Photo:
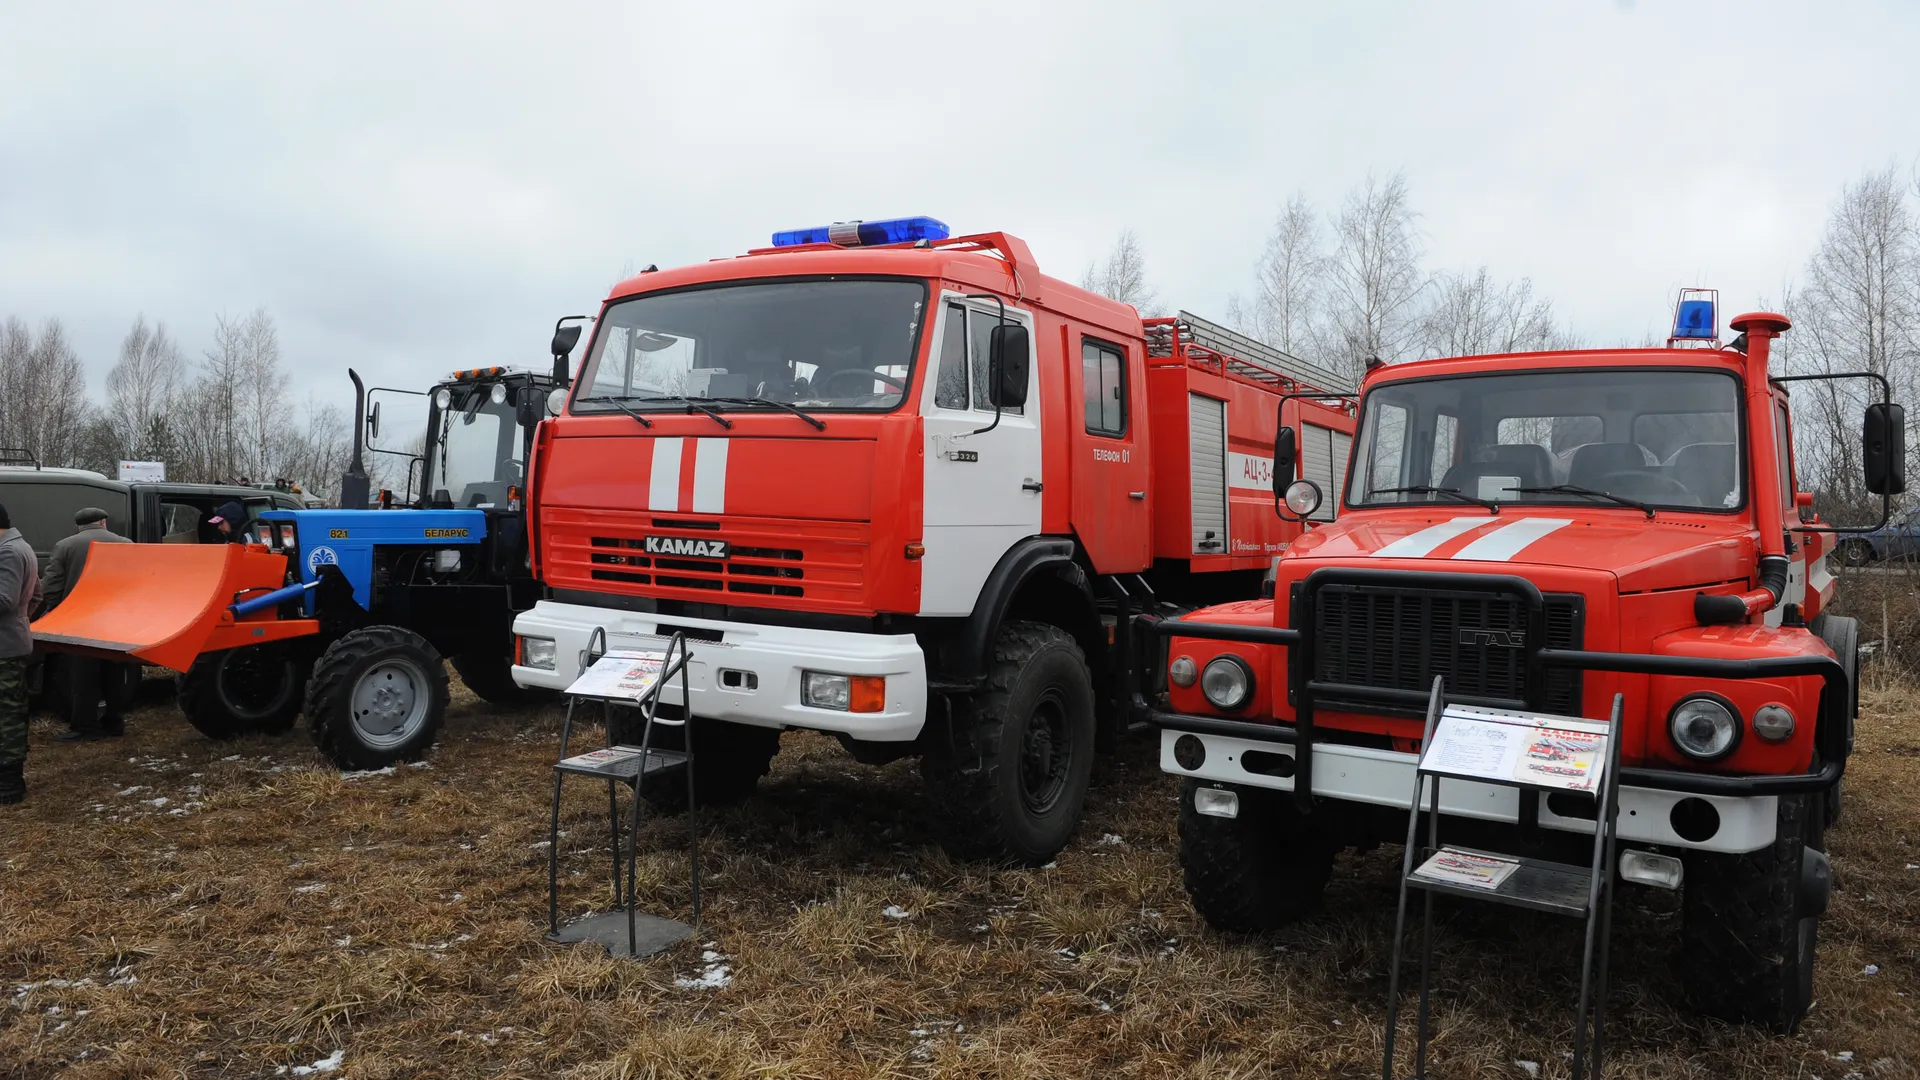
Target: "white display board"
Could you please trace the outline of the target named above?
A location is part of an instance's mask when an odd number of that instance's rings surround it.
[[[1456,707],[1446,709],[1421,757],[1421,769],[1443,775],[1590,793],[1597,792],[1607,763],[1608,728],[1605,724],[1558,716]]]
[[[607,653],[581,674],[565,693],[572,695],[610,699],[638,701],[645,697],[658,682],[666,659],[665,653],[646,651],[616,651]]]
[[[164,482],[166,478],[165,462],[155,461],[138,461],[120,460],[118,464],[118,479],[123,482],[135,483],[150,482]]]

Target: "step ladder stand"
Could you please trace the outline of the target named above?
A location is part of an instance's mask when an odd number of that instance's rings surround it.
[[[1396,917],[1382,1077],[1393,1080],[1400,977],[1409,888],[1423,890],[1415,1079],[1426,1078],[1434,895],[1439,893],[1579,918],[1586,923],[1572,1064],[1572,1080],[1583,1080],[1590,1046],[1593,1076],[1601,1076],[1617,819],[1622,696],[1616,693],[1607,724],[1576,718],[1446,705],[1442,678],[1436,677],[1431,693],[1410,812]],[[1519,788],[1523,832],[1530,821],[1536,829],[1541,793],[1586,790],[1596,798],[1593,851],[1589,868],[1440,844],[1439,827],[1442,777]],[[1554,772],[1553,754],[1567,749],[1592,747],[1590,788],[1575,788]],[[1488,768],[1494,744],[1521,741],[1519,761],[1509,769]],[[1543,735],[1565,735],[1567,742],[1546,741],[1546,756],[1525,753]],[[1417,843],[1423,798],[1427,823],[1426,843]],[[1454,726],[1436,743],[1435,734],[1443,724]],[[1479,747],[1479,759],[1461,749]],[[1473,729],[1484,724],[1501,730]]]
[[[560,937],[557,896],[559,826],[562,784],[569,775],[607,780],[612,862],[613,903],[616,910],[625,904],[628,956],[637,956],[635,889],[638,841],[644,781],[662,779],[679,772],[685,772],[694,930],[700,927],[701,893],[698,829],[694,786],[690,696],[686,675],[690,652],[683,633],[675,633],[668,639],[657,680],[638,698],[569,693],[555,778],[549,842],[549,938]],[[569,746],[577,708],[597,702],[608,734],[606,749],[569,757]],[[637,708],[641,714],[641,738],[638,746],[616,743],[613,714],[614,708]],[[616,789],[621,783],[632,789],[623,891],[619,814]],[[589,639],[583,673],[609,655],[604,627],[596,627]],[[683,729],[683,750],[660,749],[652,745],[655,724]],[[668,687],[678,681],[681,715],[676,719],[658,713]]]

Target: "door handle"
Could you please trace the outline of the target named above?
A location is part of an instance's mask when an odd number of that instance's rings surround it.
[[[1026,491],[1038,492],[1042,491],[1043,486],[1042,482],[1036,481],[1029,478],[1022,483],[1022,489]]]
[[[1147,493],[1144,491],[1133,491],[1128,493],[1128,498],[1138,501],[1143,501],[1146,497]]]

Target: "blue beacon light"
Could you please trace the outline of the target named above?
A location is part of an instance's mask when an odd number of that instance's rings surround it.
[[[1705,299],[1686,299],[1678,303],[1672,337],[1676,339],[1713,339],[1718,335],[1713,300]]]
[[[871,221],[850,221],[824,226],[775,232],[772,237],[772,247],[782,247],[827,243],[843,246],[875,246],[922,241],[940,241],[948,239],[951,232],[945,223],[927,216]]]

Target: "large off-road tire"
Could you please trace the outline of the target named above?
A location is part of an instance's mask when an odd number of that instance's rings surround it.
[[[1775,842],[1763,849],[1742,855],[1690,852],[1686,857],[1683,891],[1682,980],[1688,1005],[1700,1013],[1728,1021],[1753,1024],[1791,1035],[1811,1004],[1818,914],[1801,910],[1800,891],[1803,853],[1821,807],[1817,796],[1781,796]]]
[[[1835,552],[1837,560],[1841,565],[1848,567],[1863,567],[1875,561],[1875,554],[1871,544],[1864,540],[1856,538],[1851,538],[1842,541]]]
[[[694,734],[694,796],[700,808],[735,806],[752,796],[760,779],[768,774],[772,760],[778,754],[780,730],[696,717],[692,723]],[[641,791],[655,811],[674,814],[687,809],[687,789],[684,771],[645,780]],[[613,742],[638,746],[642,740],[641,715],[638,709],[616,708],[612,710]],[[685,727],[655,722],[650,743],[651,747],[678,751],[685,746]]]
[[[187,672],[176,678],[176,701],[191,725],[211,739],[223,740],[254,732],[279,735],[290,729],[301,710],[309,666],[305,658],[283,646],[269,644],[207,653],[198,657]]]
[[[330,645],[315,664],[309,684],[306,705],[309,732],[317,748],[344,770],[370,770],[420,758],[432,744],[443,721],[448,701],[449,680],[441,656],[422,636],[396,626],[378,625],[350,632]]]
[[[1232,933],[1273,930],[1311,915],[1319,906],[1340,846],[1311,831],[1288,793],[1188,779],[1182,787],[1180,819],[1180,853],[1185,888],[1197,912],[1214,928]],[[1228,787],[1239,795],[1239,815],[1231,819],[1200,814],[1193,805],[1197,789],[1214,786]]]
[[[512,661],[509,656],[486,653],[461,653],[449,658],[464,685],[483,701],[498,705],[532,705],[558,700],[560,695],[551,690],[519,687],[512,678]]]
[[[1859,697],[1859,628],[1857,619],[1821,614],[1808,627],[1831,648],[1847,673],[1849,698],[1846,712],[1847,722],[1845,742],[1850,755],[1854,739],[1854,723],[1857,718]],[[1825,825],[1829,827],[1839,822],[1843,803],[1843,779],[1825,793]]]
[[[947,827],[946,846],[955,855],[1014,865],[1041,865],[1051,860],[1068,843],[1079,821],[1090,782],[1095,745],[1095,703],[1086,660],[1075,640],[1060,628],[1033,622],[1010,622],[999,632],[986,690],[970,701],[954,701],[945,740],[938,737],[922,757],[920,769]]]

